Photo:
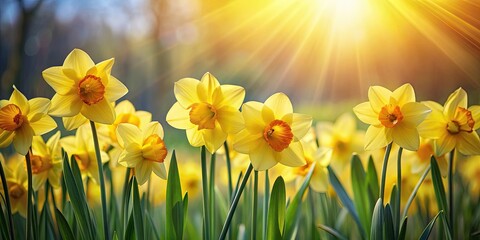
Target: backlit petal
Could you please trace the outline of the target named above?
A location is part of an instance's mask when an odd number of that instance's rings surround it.
[[[479,128],[480,128],[480,105],[474,105],[476,106],[471,106],[468,110],[470,111],[475,122],[474,128],[475,130]]]
[[[356,131],[356,123],[355,119],[351,113],[347,112],[339,116],[335,122],[333,126],[333,130],[336,134],[341,140],[346,141],[350,140],[352,138]]]
[[[400,123],[402,124],[398,124],[393,128],[392,129],[392,135],[393,141],[401,147],[402,147],[407,150],[414,151],[418,150],[419,144],[420,141],[418,132],[415,126],[414,125],[410,125],[406,123]]]
[[[229,106],[225,106],[217,110],[217,120],[221,127],[224,132],[231,134],[237,133],[245,127],[244,124],[243,116],[236,108]]]
[[[461,88],[460,88],[450,95],[446,102],[444,106],[444,115],[449,119],[453,119],[454,116],[457,109],[457,107],[467,108],[467,93]]]
[[[63,68],[70,69],[74,70],[76,74],[77,79],[82,79],[86,74],[89,69],[95,66],[94,62],[92,60],[88,54],[82,50],[78,49],[74,49],[66,58],[63,64]]]
[[[152,170],[152,163],[154,162],[146,161],[141,161],[135,168],[135,175],[137,179],[139,185],[143,185],[149,178],[151,174]]]
[[[261,171],[266,170],[271,168],[277,164],[275,157],[274,151],[270,149],[270,148],[266,142],[262,142],[258,142],[261,143],[258,147],[251,152],[249,154],[250,159],[254,169],[258,171]]]
[[[372,150],[376,150],[384,147],[390,143],[387,139],[386,133],[384,128],[382,127],[369,126],[366,132],[365,137],[365,150],[369,151]]]
[[[167,174],[166,170],[165,165],[164,163],[160,163],[154,162],[152,165],[153,172],[159,177],[166,180],[167,178]]]
[[[292,142],[287,148],[280,152],[275,153],[276,160],[282,164],[287,166],[294,167],[298,167],[303,166],[306,164],[302,145],[299,141],[295,142]]]
[[[273,112],[275,117],[275,119],[280,119],[285,115],[291,113],[293,113],[293,108],[292,104],[290,100],[286,94],[279,92],[281,93],[276,93],[269,97],[265,102],[265,106],[269,107]]]
[[[26,155],[28,151],[32,144],[32,140],[34,135],[34,132],[32,128],[27,124],[23,124],[20,128],[16,129],[15,134],[13,141],[14,147],[16,151],[17,152],[22,155]]]
[[[26,115],[29,113],[30,109],[27,98],[14,86],[13,85],[14,90],[9,100],[12,103],[18,106],[23,114]]]
[[[197,128],[191,128],[186,130],[187,138],[191,146],[192,145],[194,147],[199,147],[205,145],[205,143],[202,133],[201,135],[201,131],[198,131]]]
[[[223,144],[226,140],[228,134],[224,132],[218,123],[215,126],[215,128],[210,130],[211,129],[205,130],[203,132],[203,138],[205,142],[205,146],[210,153],[213,153],[217,151]]]
[[[117,104],[116,104],[115,108],[116,114],[125,113],[135,113],[135,108],[133,104],[128,100],[124,100]]]
[[[97,71],[97,76],[100,76],[104,85],[108,85],[109,81],[109,75],[110,77],[112,67],[114,63],[114,58],[110,58],[110,59],[105,60],[96,64],[95,66]]]
[[[427,115],[424,121],[419,124],[418,129],[420,135],[424,138],[433,139],[437,139],[445,133],[446,131],[447,120],[443,114],[443,107],[437,103],[433,102],[422,102],[433,111]]]
[[[458,135],[460,139],[457,144],[457,148],[459,152],[465,155],[480,155],[480,139],[477,133],[477,132],[474,131],[470,133],[463,132]]]
[[[455,147],[457,143],[456,142],[456,137],[450,134],[446,131],[445,132],[441,137],[434,141],[434,147],[435,155],[437,156],[441,156],[453,150]]]
[[[253,135],[247,130],[245,129],[240,132],[236,135],[235,136],[235,140],[233,146],[236,151],[242,153],[248,153],[253,149],[254,149],[259,146],[258,145],[258,141],[262,141],[265,142],[264,138],[263,140],[263,135],[260,133]]]
[[[378,119],[379,115],[374,112],[370,103],[371,102],[365,102],[360,104],[353,108],[353,110],[357,117],[363,122],[367,124],[374,125],[378,125],[381,123]]]
[[[292,132],[295,137],[299,139],[303,138],[308,131],[309,131],[312,124],[312,117],[308,115],[303,114],[293,113],[292,123],[291,126]]]
[[[200,82],[198,80],[191,78],[184,78],[174,83],[174,91],[175,97],[181,106],[186,109],[190,107],[192,104],[200,102],[197,92],[197,87]]]
[[[173,127],[179,129],[186,129],[193,128],[195,125],[190,121],[189,110],[186,109],[181,106],[179,102],[176,102],[170,109],[167,114],[166,119],[167,122]]]
[[[202,77],[197,87],[197,93],[200,100],[200,101],[205,102],[212,103],[213,101],[213,97],[215,89],[220,86],[219,82],[218,81],[213,75],[208,72],[207,71]]]
[[[91,105],[83,104],[83,106],[81,110],[81,113],[88,119],[97,123],[110,124],[112,124],[115,120],[115,112],[113,107],[105,98],[97,103]]]
[[[312,175],[312,177],[310,182],[310,186],[314,192],[326,192],[328,188],[329,183],[328,172],[327,168],[321,167],[316,166],[315,172]]]
[[[118,158],[118,163],[124,167],[133,168],[137,166],[139,162],[144,161],[143,157],[142,156],[141,148],[138,144],[134,143],[128,145],[126,149],[123,150]]]
[[[368,91],[368,95],[369,101],[374,112],[379,112],[381,109],[383,107],[389,103],[392,92],[389,90],[383,87],[379,86],[371,86]]]
[[[5,148],[11,144],[13,140],[15,133],[14,131],[8,131],[1,129],[0,130],[0,148]]]
[[[49,99],[45,98],[33,98],[28,101],[28,102],[30,106],[30,110],[28,116],[29,121],[32,122],[36,121],[48,113],[51,104]]]
[[[259,102],[250,101],[242,105],[242,112],[245,124],[245,128],[252,133],[263,133],[263,131],[265,127],[265,123],[263,120],[262,116],[262,112],[263,104]]]
[[[408,124],[411,124],[415,126],[419,125],[427,116],[431,111],[431,109],[424,105],[425,104],[414,102],[408,102],[401,107],[401,111],[404,117],[403,121],[408,122]]]
[[[214,92],[213,97],[213,104],[218,108],[220,108],[226,105],[230,106],[236,109],[239,109],[242,104],[245,97],[245,89],[242,87],[234,85],[221,85],[219,89],[218,87]]]
[[[164,135],[163,127],[162,126],[159,122],[155,121],[148,123],[147,125],[142,128],[143,135],[143,139],[145,139],[149,137],[149,136],[153,134],[157,134],[159,137],[163,139]]]
[[[46,115],[34,122],[30,122],[30,125],[34,132],[36,136],[42,135],[48,132],[49,132],[57,127],[57,125],[53,118],[48,115]]]
[[[116,130],[116,132],[120,146],[125,147],[134,143],[139,144],[139,145],[143,143],[142,134],[141,130],[139,128],[132,124],[126,123],[122,123],[120,124],[119,124]]]
[[[75,88],[75,81],[69,78],[63,73],[62,68],[61,66],[57,66],[55,67],[51,67],[47,69],[42,72],[42,75],[46,82],[53,88],[56,93],[61,94],[63,95],[68,93],[72,88]]]
[[[116,78],[110,75],[108,84],[105,88],[105,96],[104,94],[105,100],[106,98],[108,102],[114,102],[128,93],[128,90],[126,86],[120,81]]]
[[[66,130],[70,131],[76,129],[82,125],[88,123],[88,119],[83,116],[84,115],[78,114],[72,117],[63,117],[62,120],[64,126]]]
[[[413,87],[408,83],[407,83],[394,90],[392,94],[392,97],[396,99],[399,106],[402,106],[407,103],[416,101],[415,94]]]
[[[78,95],[74,93],[75,94],[71,94],[65,95],[55,94],[51,100],[51,106],[49,112],[51,115],[59,117],[66,117],[66,116],[70,117],[79,114],[83,104],[82,100],[78,97]]]

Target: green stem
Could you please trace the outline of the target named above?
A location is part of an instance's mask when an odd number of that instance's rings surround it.
[[[99,182],[101,193],[102,210],[102,214],[104,233],[105,240],[109,240],[110,239],[109,234],[108,219],[107,214],[107,208],[106,197],[105,186],[103,170],[103,166],[101,158],[99,143],[96,129],[94,121],[90,121],[91,128],[93,137],[96,156],[98,168],[99,178]]]
[[[30,155],[29,151],[26,155],[27,175],[28,188],[27,193],[27,239],[33,239],[33,214],[32,197],[33,193],[32,182],[32,172]]]
[[[256,235],[257,225],[257,217],[258,199],[258,171],[255,170],[254,173],[254,190],[253,195],[254,193],[253,200],[252,221],[252,235],[251,239],[256,239],[257,233]]]
[[[401,189],[402,177],[401,164],[403,148],[401,146],[398,151],[397,160],[397,194],[397,205],[395,211],[395,220],[396,224],[395,226],[396,232],[396,236],[397,236],[400,230],[400,219],[401,199]]]
[[[450,154],[449,162],[448,167],[448,191],[449,203],[448,201],[449,207],[449,212],[450,232],[451,236],[454,237],[454,209],[454,201],[453,194],[454,196],[453,176],[453,170],[455,153],[455,149],[453,149]]]
[[[265,173],[265,185],[264,194],[263,213],[263,238],[261,239],[266,239],[267,231],[267,221],[269,201],[270,189],[269,177],[268,170],[266,170]]]
[[[239,189],[237,193],[235,195],[234,199],[227,215],[227,218],[222,229],[222,230],[221,234],[219,238],[220,240],[224,240],[231,223],[232,219],[240,198],[247,182],[253,168],[254,167],[250,164],[246,172]]]
[[[387,145],[386,150],[384,157],[383,163],[382,174],[381,184],[380,193],[380,197],[382,200],[383,202],[384,196],[385,185],[386,177],[386,173],[388,161],[390,153],[392,147],[392,143],[391,143]]]
[[[215,203],[215,169],[216,155],[214,152],[211,156],[210,167],[210,177],[209,188],[210,214],[210,234],[211,234],[210,238],[214,240],[215,230],[215,208],[216,210]]]
[[[208,197],[209,199],[208,192],[208,188],[207,171],[206,154],[206,150],[205,146],[202,146],[201,151],[201,157],[202,177],[203,198],[203,203],[204,223],[204,239],[210,239],[210,232],[209,221],[210,223],[209,217],[208,202],[209,204]]]
[[[408,210],[414,199],[420,187],[424,180],[427,176],[431,168],[431,166],[429,165],[417,183],[408,200],[404,209],[403,214],[401,219],[405,219],[406,215],[407,217]]]
[[[2,162],[0,160],[0,175],[2,182],[2,186],[4,190],[4,192],[6,203],[7,212],[9,221],[9,233],[10,239],[15,239],[14,234],[13,216],[11,210],[11,206],[8,188],[6,179],[5,174],[3,168]]]
[[[122,198],[122,218],[123,228],[124,230],[127,228],[128,222],[128,207],[129,195],[128,197],[126,196],[129,191],[131,191],[130,187],[129,189],[129,184],[131,168],[126,168],[125,178],[124,180]],[[125,231],[120,231],[121,236],[123,236],[123,234]]]
[[[317,227],[316,220],[316,215],[315,208],[316,210],[315,203],[313,193],[314,193],[311,187],[309,186],[308,192],[309,198],[309,202],[312,215],[312,233],[311,238],[314,239],[315,239],[315,235]]]
[[[228,177],[228,183],[229,197],[231,203],[233,196],[233,187],[231,169],[231,161],[230,157],[229,148],[227,143],[225,140],[224,144],[226,160]]]

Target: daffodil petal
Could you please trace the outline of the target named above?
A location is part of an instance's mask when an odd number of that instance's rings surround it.
[[[28,102],[30,106],[30,110],[28,115],[30,123],[31,122],[36,121],[46,114],[47,114],[50,107],[50,100],[46,98],[33,98],[28,101]]]
[[[117,104],[115,107],[116,114],[125,113],[135,113],[135,108],[133,104],[128,100],[124,100]]]
[[[297,167],[304,166],[306,163],[304,156],[302,144],[298,141],[296,142],[292,142],[287,148],[280,152],[276,153],[275,154],[276,160],[282,164],[288,166],[293,167]]]
[[[264,141],[263,139],[263,135],[259,133],[259,134],[252,135],[248,130],[242,130],[235,136],[235,140],[233,146],[236,151],[242,153],[248,153],[253,149],[257,147],[258,147],[258,141]]]
[[[389,144],[386,134],[383,127],[381,127],[369,126],[366,132],[365,137],[365,150],[369,151],[372,150],[376,150],[381,148],[384,147]]]
[[[444,115],[449,119],[453,119],[456,111],[458,107],[467,108],[467,93],[461,88],[460,88],[450,95],[446,102],[444,106]]]
[[[307,133],[309,131],[312,124],[312,117],[308,115],[303,114],[293,113],[291,127],[293,135],[299,139],[303,138]]]
[[[154,162],[152,165],[153,172],[159,177],[166,180],[167,178],[167,174],[166,169],[164,163],[160,163]]]
[[[363,122],[367,124],[374,125],[378,125],[381,123],[378,119],[379,115],[374,112],[370,103],[371,102],[365,102],[360,104],[353,108],[353,110],[357,117]]]
[[[88,119],[83,116],[84,115],[78,114],[72,117],[63,117],[62,120],[64,126],[66,130],[70,131],[76,129],[84,124],[88,123]]]
[[[57,131],[54,135],[47,140],[46,145],[49,149],[51,149],[52,154],[57,153],[55,152],[60,151],[60,145],[58,144],[61,136],[61,132],[59,131]]]
[[[95,66],[94,62],[92,60],[88,54],[82,50],[78,49],[74,49],[66,58],[63,64],[63,68],[70,69],[71,69],[75,72],[78,79],[82,79],[86,74],[89,69]]]
[[[176,102],[170,109],[167,114],[166,119],[167,122],[173,127],[179,129],[189,129],[194,127],[195,126],[190,120],[189,111],[181,106],[179,102]]]
[[[66,151],[69,156],[69,157],[74,154],[75,154],[76,144],[76,140],[75,136],[68,136],[60,139],[60,141],[62,148]]]
[[[392,97],[396,99],[398,105],[401,106],[407,103],[416,101],[415,94],[413,87],[408,83],[406,83],[395,90],[393,91],[392,96]]]
[[[215,89],[220,86],[219,82],[218,81],[213,75],[208,72],[202,76],[202,77],[199,84],[198,83],[197,90],[198,98],[201,100],[199,101],[211,103],[213,102],[213,97]]]
[[[102,84],[103,82],[106,86],[109,82],[109,79],[108,79],[111,73],[111,70],[115,61],[114,62],[114,58],[110,58],[110,59],[105,60],[96,64],[95,66],[97,71],[97,75],[101,76],[102,80]]]
[[[14,90],[9,100],[12,103],[19,107],[22,113],[22,114],[26,115],[29,113],[30,109],[27,98],[14,86],[13,85]]]
[[[325,146],[329,147],[333,146],[334,142],[334,138],[333,136],[334,132],[332,123],[328,122],[318,122],[316,125],[316,135],[317,135],[320,146]]]
[[[290,100],[286,94],[279,92],[281,93],[276,93],[271,96],[266,100],[264,104],[269,108],[270,108],[275,115],[276,120],[277,119],[281,119],[284,115],[291,113],[293,113],[293,108],[292,104]]]
[[[205,143],[202,133],[201,135],[201,131],[197,130],[197,128],[189,128],[191,129],[187,129],[186,132],[187,138],[191,146],[192,145],[194,147],[199,147],[205,145]]]
[[[119,124],[116,130],[116,133],[118,137],[118,141],[120,145],[120,146],[125,147],[129,145],[134,143],[138,144],[142,144],[142,133],[140,129],[134,125],[132,124],[126,123],[123,123]]]
[[[404,123],[396,125],[393,129],[392,127],[392,133],[393,141],[401,147],[402,147],[407,150],[414,151],[418,150],[419,145],[420,141],[418,132],[415,126]]]
[[[64,74],[61,66],[57,66],[55,67],[51,67],[47,69],[42,72],[42,75],[46,82],[53,88],[55,92],[62,95],[66,94],[74,87],[75,83],[72,79],[69,78]]]
[[[403,121],[407,122],[412,125],[416,126],[420,124],[423,120],[424,121],[427,116],[427,115],[431,113],[431,109],[421,103],[413,102],[408,102],[402,106],[401,111],[404,117]]]
[[[270,148],[266,142],[263,142],[255,149],[249,153],[250,160],[252,165],[255,170],[260,171],[266,170],[271,168],[277,164],[277,162],[275,158],[275,155],[273,150],[269,149]]]
[[[465,155],[480,155],[480,139],[477,133],[478,132],[472,131],[474,132],[468,133],[464,132],[459,134],[461,135],[458,137],[462,139],[457,143],[457,148],[459,152]]]
[[[443,135],[434,141],[434,151],[436,156],[441,156],[451,151],[455,148],[456,144],[456,138],[447,132],[446,131]]]
[[[152,120],[152,114],[150,112],[144,111],[136,111],[135,114],[137,116],[140,118],[140,127],[141,127],[147,123],[151,122]]]
[[[219,124],[217,122],[214,129],[204,130],[203,133],[203,138],[205,142],[205,146],[210,153],[213,153],[217,151],[223,144],[226,140],[228,134],[224,132]]]
[[[191,105],[195,103],[200,102],[197,92],[197,87],[200,82],[198,80],[191,78],[184,78],[174,83],[174,91],[175,97],[180,105],[185,109],[188,109]]]
[[[139,162],[144,161],[142,155],[141,149],[139,145],[134,143],[130,144],[129,144],[125,150],[123,150],[118,158],[118,163],[124,167],[133,168],[137,166]]]
[[[14,147],[16,151],[17,152],[22,155],[27,155],[28,151],[32,144],[32,140],[34,135],[34,132],[32,128],[27,124],[23,124],[21,127],[15,130],[15,136],[13,137],[13,141]]]
[[[475,124],[473,128],[473,129],[477,130],[476,129],[480,128],[480,105],[474,105],[476,106],[471,106],[468,110],[470,111],[475,122]]]
[[[333,130],[340,139],[345,141],[351,139],[356,131],[356,123],[355,119],[351,113],[347,112],[339,116],[335,122],[333,126]]]
[[[144,162],[139,162],[139,163],[135,168],[135,175],[137,179],[139,185],[143,185],[149,178],[151,174],[152,170],[152,163],[151,163],[147,161],[142,161]]]
[[[143,137],[144,139],[148,137],[153,134],[157,134],[159,137],[163,139],[164,135],[164,133],[163,128],[159,122],[155,121],[148,123],[143,129],[142,127]]]
[[[42,135],[46,133],[51,131],[57,127],[57,125],[55,121],[48,115],[46,115],[34,122],[30,122],[30,125],[34,132],[36,136]]]
[[[91,105],[83,104],[81,111],[82,114],[88,119],[97,123],[108,124],[112,124],[115,120],[115,112],[113,107],[105,98],[97,103]]]
[[[328,172],[327,168],[321,167],[317,167],[317,165],[315,171],[312,175],[312,177],[310,182],[310,186],[314,192],[326,192],[328,188],[329,183]]]
[[[245,97],[245,89],[242,87],[234,85],[221,85],[219,89],[218,87],[214,92],[213,97],[213,101],[214,105],[220,108],[226,105],[230,106],[236,109],[239,109],[242,104]]]
[[[244,123],[242,114],[236,109],[230,106],[225,106],[217,110],[217,120],[218,122],[221,126],[224,132],[231,134],[237,133],[244,128]]]
[[[244,120],[245,124],[245,128],[248,129],[249,132],[254,133],[260,133],[264,132],[265,124],[262,117],[262,112],[263,104],[259,102],[256,102],[252,101],[250,102],[244,103],[242,107],[242,113]]]
[[[79,113],[82,107],[83,103],[81,99],[75,93],[66,95],[55,94],[51,100],[51,106],[49,112],[51,115],[59,117],[70,117],[75,115]]]
[[[446,129],[447,121],[444,116],[442,110],[444,109],[438,103],[430,102],[424,102],[424,104],[432,110],[425,119],[425,120],[418,125],[418,130],[420,134],[423,138],[432,139],[437,139],[441,137],[447,130]],[[441,107],[440,109],[437,107]]]
[[[119,99],[128,93],[128,90],[126,86],[120,81],[116,78],[110,75],[109,77],[109,81],[107,86],[105,86],[105,93],[104,98],[109,102],[113,102]]]
[[[13,140],[15,133],[14,131],[8,131],[1,129],[0,130],[0,148],[5,148],[11,144]]]
[[[392,92],[389,90],[383,87],[379,86],[373,86],[369,88],[368,92],[368,96],[371,107],[374,112],[379,112],[381,109],[383,107],[389,103]]]

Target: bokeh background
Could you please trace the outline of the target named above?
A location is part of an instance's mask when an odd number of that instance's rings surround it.
[[[184,77],[200,78],[207,71],[215,75],[222,83],[237,84],[246,88],[247,100],[263,101],[272,94],[279,91],[285,92],[291,97],[297,112],[312,114],[316,120],[331,120],[361,102],[366,101],[368,86],[380,85],[393,89],[408,81],[414,86],[418,100],[434,100],[443,103],[451,92],[460,86],[468,91],[470,104],[480,104],[480,1],[432,1],[314,0],[295,1],[291,0],[232,0],[101,0],[0,0],[0,26],[1,40],[0,49],[1,99],[9,98],[14,83],[28,98],[39,96],[51,98],[54,93],[42,78],[41,72],[48,67],[60,65],[73,48],[84,49],[96,62],[115,57],[113,74],[131,90],[124,98],[130,100],[139,109],[152,112],[155,120],[162,122],[168,132],[178,133],[186,140],[182,131],[175,131],[165,124],[165,114],[174,102],[173,83]]]

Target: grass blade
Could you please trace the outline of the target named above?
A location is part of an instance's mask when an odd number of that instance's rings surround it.
[[[173,152],[171,159],[168,175],[167,185],[166,206],[166,239],[183,239],[183,234],[184,220],[186,212],[184,210],[184,201],[188,204],[188,196],[185,200],[182,200],[182,192],[176,157],[175,152]]]
[[[55,209],[55,214],[57,222],[57,226],[59,230],[60,234],[63,239],[76,239],[74,236],[73,232],[63,214],[57,209]]]
[[[373,204],[371,204],[369,200],[368,189],[368,184],[367,177],[360,159],[358,155],[354,154],[351,160],[351,181],[352,187],[354,194],[354,200],[355,207],[358,211],[358,214],[364,229],[370,229],[371,219],[371,215],[373,211]]]
[[[142,208],[140,204],[140,199],[139,195],[138,184],[135,177],[134,176],[132,186],[133,184],[133,220],[135,229],[135,233],[136,239],[144,239],[144,230],[143,219]]]
[[[343,240],[347,240],[347,238],[342,235],[336,230],[332,228],[322,224],[319,224],[318,227],[323,230],[335,237],[335,238]]]
[[[408,217],[405,217],[400,227],[398,236],[398,240],[404,240],[406,235],[406,230],[408,221]]]
[[[442,177],[436,160],[432,155],[431,160],[431,172],[432,180],[434,187],[435,194],[439,210],[443,210],[445,212],[447,208],[447,203],[445,191],[442,179]],[[445,225],[448,226],[450,225]]]
[[[385,235],[386,239],[395,239],[395,234],[392,209],[390,205],[388,203],[385,208],[385,230]]]
[[[375,240],[379,240],[384,239],[383,235],[384,219],[384,214],[383,199],[379,198],[376,203],[373,213],[372,220],[371,228],[370,239]]]
[[[285,185],[284,181],[282,177],[278,177],[275,182],[272,189],[270,197],[270,203],[268,212],[267,233],[267,239],[283,239],[283,235],[285,223],[286,194]]]
[[[429,237],[436,221],[439,216],[439,215],[443,215],[443,211],[441,210],[429,223],[425,228],[422,233],[419,239],[420,240],[427,240]]]

